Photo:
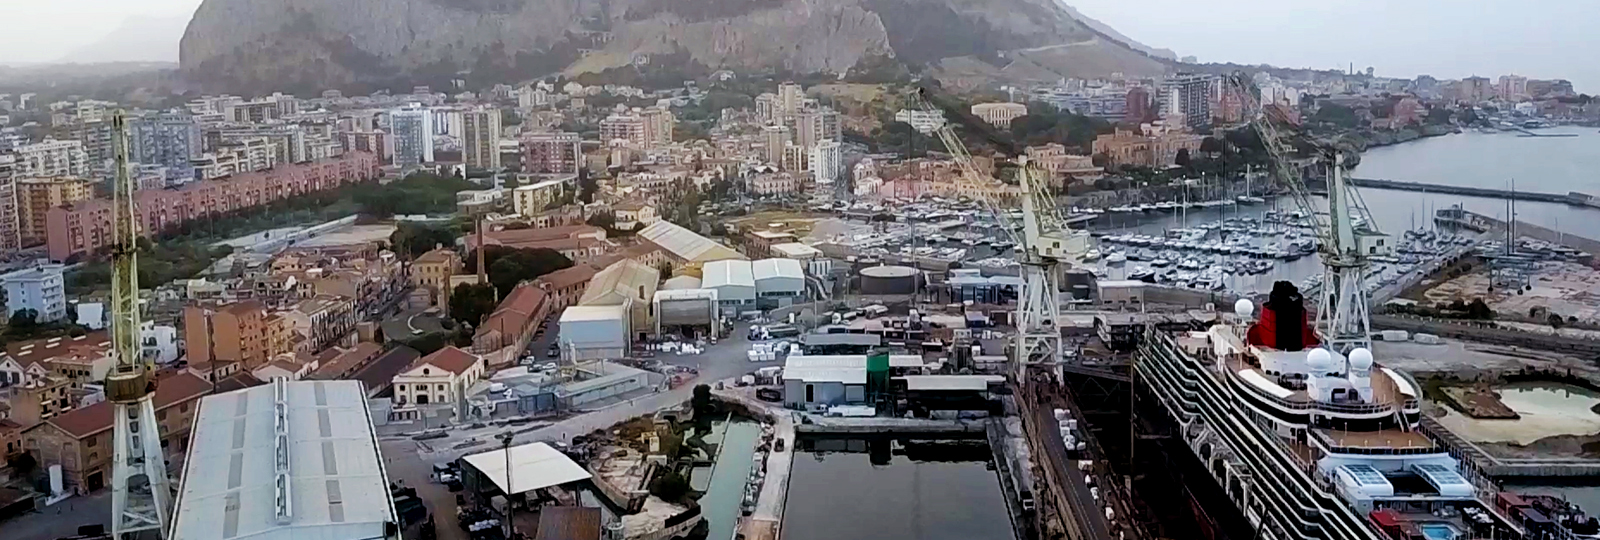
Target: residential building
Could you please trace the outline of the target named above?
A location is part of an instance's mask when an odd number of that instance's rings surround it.
[[[389,136],[387,132],[382,130],[372,130],[370,131],[342,131],[337,134],[342,149],[347,152],[352,151],[370,153],[378,156],[383,164],[392,164],[394,153],[393,138]]]
[[[1190,153],[1197,152],[1204,137],[1197,135],[1173,131],[1166,131],[1153,135],[1143,135],[1124,128],[1117,128],[1114,133],[1098,135],[1092,145],[1094,154],[1105,154],[1114,165],[1131,165],[1158,168],[1174,164],[1179,151],[1185,149]]]
[[[36,315],[36,320],[41,323],[59,321],[66,318],[66,300],[64,291],[63,264],[42,264],[34,268],[8,273],[1,277],[6,294],[6,308],[8,316],[13,315],[22,310],[32,310]]]
[[[787,127],[780,125],[770,125],[763,128],[764,140],[764,159],[766,163],[777,165],[783,162],[785,148],[791,145],[790,131]]]
[[[583,155],[581,149],[581,139],[579,134],[570,132],[542,132],[522,135],[521,141],[523,154],[522,163],[522,172],[533,174],[569,175],[577,174],[583,162]]]
[[[614,226],[617,230],[630,231],[649,226],[661,219],[654,206],[635,201],[613,205],[613,211],[615,219]]]
[[[169,178],[180,179],[185,183],[193,178],[192,161],[201,157],[203,149],[203,140],[200,126],[193,116],[180,110],[175,110],[144,117],[130,123],[130,160],[139,163],[166,166],[171,172]]]
[[[468,167],[487,170],[499,170],[501,166],[499,147],[501,131],[501,115],[499,109],[492,107],[481,107],[461,113],[463,132],[461,136],[463,160]]]
[[[350,183],[364,181],[377,177],[379,164],[375,155],[353,151],[333,160],[282,166],[269,171],[239,174],[223,179],[192,182],[179,189],[141,190],[134,195],[140,235],[153,236],[188,221],[264,205],[278,200],[331,189]],[[52,260],[61,261],[78,254],[92,252],[110,244],[112,236],[112,219],[109,200],[90,199],[50,209],[46,214],[48,255]]]
[[[73,123],[70,129],[71,138],[80,142],[84,150],[84,154],[91,176],[100,179],[107,179],[112,177],[114,157],[112,120],[101,120]]]
[[[839,113],[827,107],[819,107],[800,112],[789,116],[785,125],[789,127],[793,136],[794,144],[808,149],[823,140],[838,140],[842,137]]]
[[[463,398],[465,390],[483,377],[486,366],[483,357],[462,350],[453,346],[449,346],[419,359],[395,376],[393,380],[394,398],[396,404],[420,406],[434,404],[453,405]]]
[[[518,187],[512,190],[512,197],[513,209],[518,215],[531,216],[542,212],[553,203],[561,199],[567,189],[576,189],[576,176],[570,176],[561,178],[556,178]]]
[[[47,216],[50,210],[65,205],[87,200],[93,196],[93,182],[82,178],[66,176],[40,178],[26,178],[18,180],[15,187],[17,194],[19,234],[22,246],[32,246],[45,243],[48,235],[48,223]]]
[[[837,140],[822,140],[812,147],[809,161],[814,181],[819,184],[831,184],[842,176],[844,170],[842,146]]]
[[[1428,112],[1418,99],[1414,97],[1405,97],[1395,104],[1391,120],[1396,128],[1410,125],[1421,124]]]
[[[601,144],[606,145],[615,144],[615,141],[623,141],[626,145],[638,148],[645,148],[649,146],[649,137],[652,133],[647,127],[645,119],[634,111],[626,114],[615,113],[602,120],[599,127]]]
[[[411,276],[413,286],[430,291],[434,299],[434,303],[447,313],[451,291],[450,277],[461,272],[463,265],[461,258],[455,251],[441,246],[420,256],[412,263]]]
[[[1125,97],[1125,122],[1137,124],[1152,120],[1157,116],[1149,91],[1141,86],[1136,86],[1129,89]]]
[[[265,364],[276,355],[292,351],[284,341],[286,320],[269,312],[265,305],[255,299],[217,306],[190,305],[185,307],[183,311],[187,358],[191,366],[212,363],[237,363],[246,371],[252,371]]]
[[[69,389],[85,389],[87,385],[101,385],[114,365],[107,332],[102,330],[76,336],[62,336],[35,339],[11,343],[6,346],[6,353],[22,366],[42,366],[48,378],[66,381]],[[68,405],[73,401],[68,394]]]
[[[791,144],[783,148],[783,154],[781,162],[779,164],[784,171],[790,171],[796,173],[801,173],[810,170],[810,154],[806,148]]]
[[[0,153],[0,254],[10,254],[22,248],[20,232],[20,205],[17,187],[16,162],[15,156],[9,153]]]
[[[90,173],[89,162],[81,141],[46,139],[41,142],[22,146],[16,149],[17,162],[15,174],[19,177],[43,177],[66,176],[87,177]]]
[[[575,264],[571,267],[549,273],[535,280],[536,284],[549,295],[549,311],[553,313],[560,312],[571,306],[576,305],[593,277],[601,268],[585,262]]]
[[[1212,117],[1210,106],[1214,76],[1203,74],[1178,74],[1162,82],[1162,114],[1183,114],[1186,125],[1192,128],[1200,128],[1210,124]]]
[[[644,128],[644,141],[643,148],[654,148],[669,145],[673,142],[673,132],[676,121],[675,117],[668,107],[660,106],[652,106],[644,109],[638,113]]]
[[[772,172],[753,175],[747,179],[748,190],[755,194],[765,196],[790,194],[798,192],[801,186],[799,181],[795,175],[788,172]]]
[[[1008,129],[1013,119],[1027,114],[1027,105],[1019,103],[982,103],[972,105],[970,111],[973,115],[999,128]]]
[[[34,456],[42,470],[60,465],[64,485],[74,493],[89,494],[105,488],[111,475],[112,459],[115,445],[113,429],[113,405],[108,402],[100,402],[55,417],[26,429],[22,432],[23,448]],[[212,383],[188,374],[179,374],[159,379],[152,398],[161,439],[160,445],[165,451],[167,464],[180,464],[189,444],[189,436],[199,399],[213,391]]]
[[[1456,98],[1460,101],[1471,103],[1481,102],[1495,96],[1497,90],[1488,78],[1474,76],[1460,79]]]
[[[778,88],[776,106],[776,116],[782,117],[799,113],[805,100],[805,93],[801,85],[791,82],[780,83]]]
[[[1529,82],[1528,78],[1515,75],[1502,75],[1499,79],[1496,88],[1496,97],[1504,101],[1512,101],[1525,100],[1529,98],[1528,84]]]
[[[434,117],[431,111],[419,105],[413,105],[390,112],[390,127],[394,140],[394,164],[401,167],[412,167],[425,163],[434,162],[434,140],[435,134]]]
[[[355,325],[357,321],[356,301],[347,297],[320,294],[312,298],[300,302],[292,308],[279,313],[301,339],[299,352],[314,354],[336,346],[353,346],[355,342]]]

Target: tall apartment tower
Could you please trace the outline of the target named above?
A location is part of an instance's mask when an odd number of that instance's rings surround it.
[[[394,164],[403,167],[414,166],[434,161],[434,117],[431,111],[418,105],[414,105],[390,111],[390,126],[394,143]]]
[[[765,161],[770,164],[782,164],[784,155],[784,149],[790,142],[790,131],[787,127],[779,125],[771,125],[764,128],[764,139]]]
[[[1213,76],[1202,74],[1179,74],[1164,81],[1162,86],[1164,114],[1183,114],[1186,125],[1192,128],[1199,128],[1210,124],[1212,117],[1210,107],[1212,82]]]
[[[19,212],[16,185],[16,158],[9,154],[0,154],[0,254],[9,254],[21,249],[19,225]]]
[[[497,170],[501,168],[501,157],[499,151],[499,145],[501,130],[501,118],[499,109],[491,107],[482,107],[462,112],[462,128],[463,159],[467,167],[488,170]]]

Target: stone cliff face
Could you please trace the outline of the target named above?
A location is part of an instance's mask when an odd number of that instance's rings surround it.
[[[1010,57],[1037,49],[1095,42],[1096,34],[1051,0],[204,0],[184,34],[180,50],[183,74],[210,90],[249,93],[278,90],[312,93],[329,87],[359,91],[468,79],[470,83],[512,82],[559,73],[574,75],[648,63],[679,62],[701,69],[782,70],[793,72],[843,72],[867,60],[887,58],[930,68],[950,59],[965,59],[1004,73]],[[1032,55],[1027,72],[1042,77],[1160,72],[1161,62],[1119,45],[1113,59],[1084,62],[1081,54],[1051,65],[1050,55]]]

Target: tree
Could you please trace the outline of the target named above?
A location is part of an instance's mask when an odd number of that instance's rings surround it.
[[[614,212],[598,212],[589,217],[585,222],[589,225],[600,227],[609,230],[615,229],[616,225],[616,218]]]
[[[692,390],[691,407],[697,419],[709,416],[714,410],[710,386],[706,384],[699,384]]]
[[[657,264],[656,268],[660,276],[660,279],[665,280],[671,278],[673,272],[671,263],[667,261],[662,261]]]
[[[592,203],[595,192],[598,190],[598,182],[588,171],[587,167],[579,167],[577,182],[579,188],[579,192],[577,196],[578,200],[585,204]]]
[[[1357,127],[1359,120],[1354,110],[1348,107],[1332,103],[1327,103],[1322,105],[1312,117],[1312,121],[1329,124],[1348,129]]]
[[[1191,162],[1190,153],[1188,148],[1180,148],[1177,152],[1175,158],[1175,165],[1186,169],[1190,167]]]
[[[1565,326],[1566,322],[1560,315],[1552,313],[1547,317],[1547,323],[1554,329],[1560,329]]]
[[[676,472],[667,472],[651,482],[649,489],[650,494],[664,501],[677,502],[689,493],[690,487],[689,482]]]
[[[451,318],[457,321],[475,326],[481,323],[485,317],[495,309],[496,305],[495,289],[492,285],[464,283],[456,286],[450,295],[449,304],[449,310]],[[403,336],[389,336],[393,338],[399,338]]]
[[[38,312],[30,308],[25,308],[12,313],[9,322],[9,327],[18,330],[30,329],[37,325],[37,318]]]
[[[501,299],[509,295],[514,287],[523,281],[534,279],[554,271],[573,266],[571,260],[558,252],[547,248],[522,249],[495,245],[485,247],[484,257],[489,280],[499,292]],[[476,253],[470,253],[466,263],[466,271],[477,272]]]
[[[424,254],[438,246],[450,246],[454,244],[456,237],[456,232],[448,228],[436,227],[409,222],[400,222],[389,240],[395,251],[414,259]]]
[[[1467,316],[1472,319],[1483,320],[1494,319],[1494,312],[1486,303],[1482,298],[1476,298],[1466,306]]]
[[[1209,154],[1216,154],[1223,151],[1223,145],[1221,140],[1211,136],[1205,136],[1202,140],[1198,151]]]

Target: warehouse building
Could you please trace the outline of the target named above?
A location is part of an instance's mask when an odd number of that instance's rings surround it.
[[[735,260],[725,260],[706,263],[702,270],[702,288],[715,291],[720,305],[724,312],[732,314],[756,309],[756,286],[752,266],[749,261]]]
[[[790,408],[805,410],[814,410],[830,406],[863,404],[868,401],[868,355],[791,355],[786,358],[782,377],[784,389],[784,405]],[[924,360],[918,355],[889,355],[881,376],[886,378],[891,371],[924,367]]]
[[[733,249],[718,243],[687,229],[667,221],[659,221],[638,232],[639,237],[658,247],[667,254],[674,267],[690,264],[699,264],[722,260],[745,260],[746,256]]]
[[[684,289],[664,290],[656,292],[653,299],[656,326],[655,331],[657,335],[672,334],[688,337],[696,337],[713,335],[720,316],[718,297],[716,290],[697,289]]]
[[[582,306],[622,306],[628,310],[630,335],[641,341],[647,339],[656,328],[651,315],[652,300],[657,289],[660,273],[657,269],[631,259],[623,259],[602,270],[593,277],[578,304]]]
[[[609,306],[573,306],[566,309],[559,318],[560,332],[558,339],[563,359],[574,362],[588,360],[619,358],[625,357],[629,350],[630,310],[628,306],[613,305]]]
[[[766,309],[787,306],[804,298],[806,285],[804,271],[797,260],[772,258],[755,261],[751,263],[757,299],[759,307]]]

